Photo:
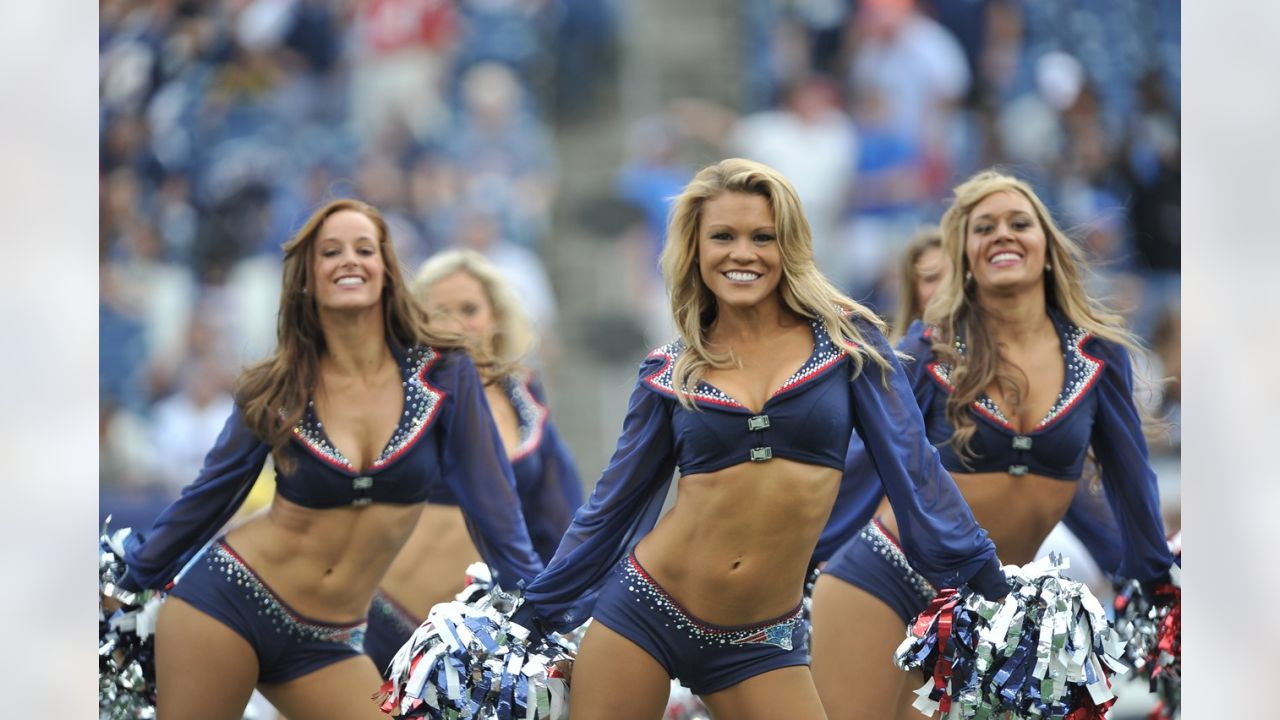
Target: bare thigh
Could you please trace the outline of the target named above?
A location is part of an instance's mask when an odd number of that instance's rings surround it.
[[[347,720],[385,720],[388,716],[382,713],[374,699],[383,682],[372,661],[366,655],[358,655],[329,665],[290,681],[274,684],[264,684],[259,688],[264,696],[291,720],[328,720],[332,718]]]
[[[700,697],[715,718],[729,720],[772,720],[783,717],[798,720],[827,720],[809,668],[802,666],[791,666],[777,669],[752,677],[723,690]]]
[[[821,575],[814,588],[812,612],[813,631],[811,640],[813,677],[827,714],[833,720],[883,720],[896,716],[909,676],[893,663],[893,653],[905,637],[905,625],[888,605],[861,589],[829,575]]]
[[[570,713],[572,720],[657,720],[662,717],[670,691],[670,677],[659,662],[636,644],[597,621],[587,630],[574,663],[570,686]]]
[[[924,682],[923,677],[916,671],[904,672],[905,679],[899,695],[897,715],[897,720],[920,720],[924,715],[912,705],[918,697],[915,692]]]
[[[248,641],[224,624],[176,597],[169,597],[160,609],[156,632],[157,720],[239,720],[257,682],[258,660]]]

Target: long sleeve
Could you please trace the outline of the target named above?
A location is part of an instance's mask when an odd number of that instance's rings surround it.
[[[185,565],[235,513],[247,496],[270,451],[270,447],[247,427],[237,405],[232,411],[213,447],[206,456],[203,466],[194,482],[184,488],[179,498],[162,512],[148,532],[132,532],[126,542],[125,561],[128,571],[120,583],[122,587],[134,591],[164,587],[171,582]]]
[[[1098,405],[1091,440],[1093,450],[1101,469],[1101,480],[1123,542],[1123,557],[1118,571],[1122,577],[1148,581],[1163,577],[1175,561],[1168,548],[1160,507],[1156,475],[1150,465],[1141,420],[1134,401],[1131,361],[1123,347],[1104,341],[1094,341],[1097,356],[1106,364],[1095,391],[1098,395]]]
[[[1008,591],[993,543],[977,523],[927,435],[919,407],[906,373],[880,332],[868,323],[861,323],[859,329],[865,339],[892,364],[886,388],[881,368],[869,362],[851,384],[856,430],[865,447],[867,461],[874,467],[893,509],[904,549],[913,567],[938,587],[955,587],[967,582],[990,599]]]
[[[562,537],[572,521],[575,513],[584,501],[583,485],[573,458],[567,446],[559,434],[552,420],[547,417],[542,428],[542,438],[537,450],[539,457],[540,474],[533,482],[521,483],[518,476],[517,482],[526,520],[535,549],[540,557],[547,561],[554,555]],[[539,384],[535,381],[528,386],[536,401],[546,407],[545,397]]]
[[[1061,521],[1081,542],[1102,571],[1116,580],[1123,558],[1124,541],[1114,515],[1108,503],[1106,493],[1086,479],[1082,479],[1072,502]]]
[[[855,536],[873,516],[885,492],[875,468],[868,455],[865,443],[857,432],[852,431],[845,461],[845,467],[835,503],[815,549],[812,561],[816,563],[826,562],[843,545]]]
[[[938,387],[936,383],[928,377],[927,367],[933,358],[932,344],[926,326],[919,320],[915,320],[897,344],[896,350],[906,355],[907,359],[901,361],[903,370],[919,408],[923,409],[931,402]]]
[[[482,388],[481,381],[470,359],[457,350],[446,353],[431,381],[446,392],[445,414],[439,420],[444,437],[441,444],[443,476],[465,517],[473,542],[486,562],[495,572],[495,582],[508,589],[515,589],[520,581],[528,582],[542,570],[542,563],[534,552],[515,487],[514,477]]]
[[[819,540],[814,557],[814,562],[825,562],[846,542],[850,540],[872,518],[884,495],[884,487],[860,434],[856,430],[851,432],[840,489],[829,520]],[[924,334],[924,326],[916,320],[900,341],[897,349],[910,357],[901,361],[902,369],[911,387],[918,406],[922,412],[933,399],[937,385],[925,375],[924,369],[931,357],[930,345]],[[868,367],[867,371],[879,373],[878,368]],[[930,440],[936,445],[939,439],[930,436]]]
[[[526,601],[514,619],[527,625],[535,617],[557,632],[571,630],[590,617],[599,590],[614,565],[656,524],[675,468],[674,443],[670,402],[644,386],[644,379],[662,363],[651,357],[641,365],[640,377],[633,392],[616,450],[586,503],[577,512],[548,568],[526,588]]]

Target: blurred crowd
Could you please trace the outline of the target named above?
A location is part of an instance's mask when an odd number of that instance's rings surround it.
[[[508,274],[545,337],[557,333],[558,306],[591,300],[555,296],[544,261],[563,230],[553,212],[563,198],[556,130],[594,116],[622,52],[625,14],[658,10],[605,0],[100,0],[100,462],[103,493],[168,498],[193,477],[229,411],[231,383],[241,366],[266,354],[274,343],[280,243],[326,198],[355,194],[382,209],[407,269],[444,247],[467,246],[483,252]],[[1180,197],[1179,4],[1173,0],[950,0],[746,0],[724,24],[741,56],[745,101],[729,108],[698,98],[677,98],[643,118],[613,117],[623,148],[611,191],[633,321],[653,345],[667,341],[666,307],[656,265],[669,199],[706,160],[737,154],[769,163],[792,179],[805,205],[822,268],[846,291],[891,318],[896,295],[898,254],[920,225],[938,221],[951,186],[979,168],[997,164],[1028,180],[1092,254],[1097,294],[1125,313],[1152,349],[1147,375],[1162,379],[1148,400],[1153,412],[1176,421],[1156,451],[1176,454],[1179,359]]]
[[[558,189],[556,153],[548,116],[588,104],[616,28],[611,6],[600,0],[105,0],[100,3],[100,467],[104,493],[170,496],[192,479],[229,411],[231,383],[239,369],[274,347],[281,245],[317,205],[336,196],[356,195],[382,209],[403,262],[411,270],[439,248],[466,245],[487,254],[510,276],[543,333],[553,333],[558,309],[542,259]]]
[[[952,187],[981,168],[999,166],[1031,183],[1062,226],[1083,242],[1095,273],[1090,289],[1127,317],[1152,350],[1145,373],[1153,382],[1147,399],[1153,414],[1176,421],[1179,400],[1180,184],[1179,5],[1171,0],[1084,0],[1067,4],[1025,0],[753,0],[744,4],[742,59],[747,87],[745,108],[727,108],[699,98],[682,98],[628,125],[627,153],[614,190],[633,214],[623,239],[636,261],[627,287],[645,300],[639,321],[654,344],[672,331],[661,311],[665,300],[654,262],[661,248],[666,203],[707,157],[743,156],[769,163],[793,181],[810,222],[820,266],[846,292],[891,319],[898,295],[898,256],[919,228],[939,221]],[[1176,426],[1154,448],[1159,453],[1177,452]]]

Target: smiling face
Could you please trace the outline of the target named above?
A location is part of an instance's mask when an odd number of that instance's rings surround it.
[[[465,335],[473,341],[479,342],[489,349],[496,323],[493,307],[483,283],[466,271],[456,271],[442,278],[425,290],[423,297],[432,322],[450,331]]]
[[[1012,191],[998,191],[987,196],[974,206],[970,213],[965,238],[965,256],[975,284],[980,290],[1011,291],[1043,286],[1047,251],[1046,235],[1030,201],[1020,193]]]
[[[318,229],[312,248],[311,280],[317,311],[356,310],[376,306],[381,302],[386,270],[381,251],[378,228],[369,217],[355,210],[341,210],[328,217]]]
[[[700,277],[722,306],[749,308],[767,300],[777,301],[782,262],[772,210],[767,199],[761,195],[735,192],[724,192],[703,202],[697,245]]]

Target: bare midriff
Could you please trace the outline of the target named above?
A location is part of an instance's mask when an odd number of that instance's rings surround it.
[[[481,557],[470,537],[462,512],[458,507],[428,504],[422,511],[418,524],[382,580],[380,588],[403,608],[411,613],[420,621],[425,619],[429,611],[435,604],[452,600],[462,588],[466,569],[471,563],[480,561]]]
[[[681,477],[674,506],[636,548],[637,559],[649,574],[688,611],[704,621],[720,625],[742,625],[779,617],[799,605],[807,565],[834,503],[841,478],[840,470],[777,458],[761,463],[748,462],[712,472]]]
[[[995,545],[1000,562],[1007,564],[1025,564],[1033,560],[1045,539],[1065,514],[1077,490],[1077,483],[1035,475],[1014,476],[1002,472],[952,474],[957,486],[970,507],[978,523],[984,528]],[[882,522],[891,533],[898,537],[897,523],[886,499],[877,512]]]
[[[339,623],[360,620],[366,616],[375,588],[413,528],[423,504],[399,505],[384,504],[326,509],[306,508],[282,498],[277,494],[267,512],[258,514],[227,533],[227,542],[268,586],[298,613],[317,620]]]

